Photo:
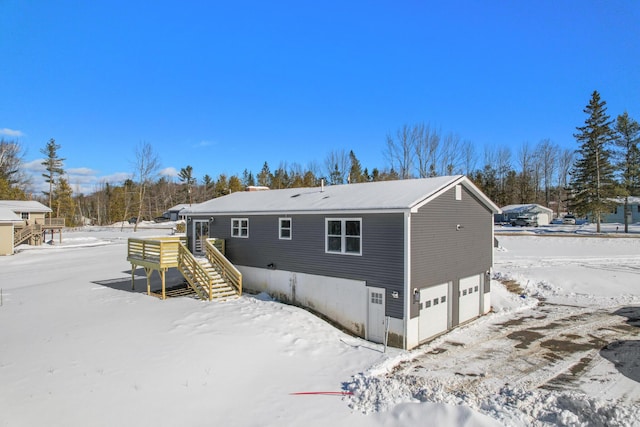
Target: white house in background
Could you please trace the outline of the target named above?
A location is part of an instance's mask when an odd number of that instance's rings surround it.
[[[0,255],[11,255],[14,251],[14,231],[16,224],[24,223],[22,219],[10,209],[4,207],[0,207]]]
[[[618,198],[614,200],[618,203],[610,213],[603,216],[602,222],[607,223],[620,223],[624,224],[625,221],[624,216],[624,198]],[[629,212],[628,223],[630,224],[640,222],[640,197],[636,196],[631,196],[628,198]]]
[[[494,219],[496,223],[509,222],[519,216],[523,216],[524,215],[532,219],[536,220],[539,226],[549,225],[554,218],[553,210],[538,204],[515,204],[502,207],[501,209],[502,213],[494,215]]]

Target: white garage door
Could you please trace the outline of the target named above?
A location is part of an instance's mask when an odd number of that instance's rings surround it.
[[[420,290],[420,304],[419,327],[419,342],[446,331],[448,324],[448,301],[449,297],[448,292],[449,287],[448,284],[442,284]]]
[[[480,278],[479,274],[478,275],[460,279],[459,294],[459,323],[462,323],[476,317],[480,314],[480,295],[481,297]]]

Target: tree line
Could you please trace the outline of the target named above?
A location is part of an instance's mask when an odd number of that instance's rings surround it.
[[[215,178],[207,173],[198,181],[191,166],[187,165],[179,171],[177,179],[157,175],[161,164],[150,143],[142,142],[135,149],[132,176],[121,183],[100,182],[91,195],[73,194],[64,170],[64,159],[59,156],[60,145],[52,138],[40,152],[46,157],[42,163],[46,171],[43,175],[50,188],[38,198],[53,209],[55,216],[64,216],[68,225],[79,225],[87,218],[97,225],[109,224],[130,218],[153,219],[174,205],[197,203],[255,186],[262,186],[274,189],[319,186],[322,180],[328,185],[429,177],[458,174],[466,175],[499,206],[514,204],[536,203],[552,208],[556,213],[573,212],[579,215],[591,215],[598,223],[602,215],[611,209],[613,197],[622,197],[628,202],[628,196],[640,194],[640,158],[639,149],[640,131],[638,123],[625,112],[612,121],[606,113],[606,103],[595,90],[584,111],[587,115],[584,126],[577,127],[574,137],[579,146],[577,150],[562,148],[548,138],[534,143],[524,142],[516,146],[487,146],[479,153],[475,145],[452,132],[445,133],[428,123],[405,124],[394,133],[387,135],[384,151],[385,164],[383,169],[363,167],[354,151],[336,150],[329,152],[322,163],[315,161],[305,165],[282,162],[273,171],[266,160],[257,175],[246,169],[239,175],[220,174]],[[21,171],[22,151],[19,142],[0,140],[0,199],[24,199],[28,198],[29,178]]]

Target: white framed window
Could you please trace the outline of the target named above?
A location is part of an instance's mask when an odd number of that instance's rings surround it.
[[[249,238],[249,222],[248,218],[231,218],[231,236],[241,238]]]
[[[292,219],[290,218],[279,218],[279,239],[286,240],[291,240],[292,238]]]
[[[354,255],[362,255],[362,247],[361,243],[362,237],[361,233],[362,229],[362,222],[361,218],[326,218],[326,232],[325,251],[328,253],[334,253]]]

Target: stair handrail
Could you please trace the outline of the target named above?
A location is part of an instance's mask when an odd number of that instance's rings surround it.
[[[220,239],[211,238],[205,239],[205,255],[211,264],[219,267],[219,272],[223,279],[230,285],[233,286],[240,297],[242,294],[242,273],[215,247],[215,242]]]
[[[24,227],[14,233],[14,246],[22,243],[33,236],[39,236],[42,229],[42,226],[38,224],[32,224]]]
[[[205,299],[212,300],[212,278],[203,266],[198,261],[188,249],[185,243],[180,242],[178,253],[178,267],[181,269],[186,269],[191,275],[187,274],[183,274],[187,281],[201,299]]]

